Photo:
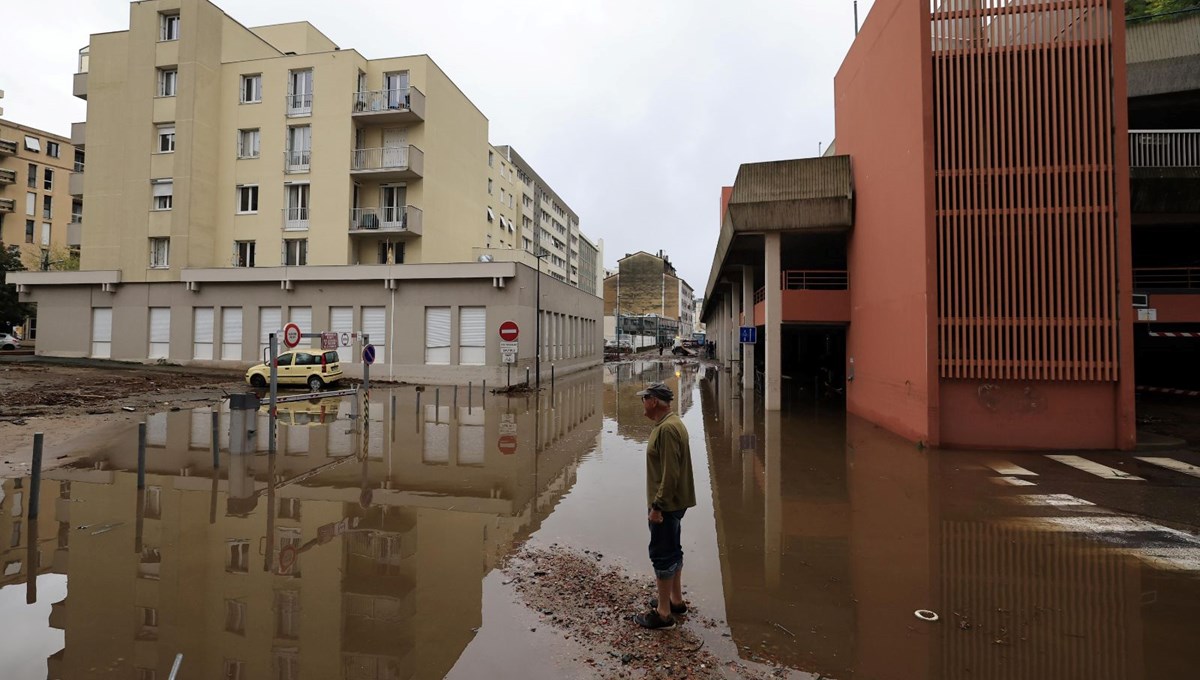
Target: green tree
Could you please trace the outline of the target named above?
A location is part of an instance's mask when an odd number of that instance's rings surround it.
[[[25,269],[21,261],[20,252],[18,246],[7,246],[0,241],[0,323],[22,324],[32,313],[32,305],[20,303],[15,284],[7,283],[7,273],[13,271],[21,271]]]
[[[77,271],[80,267],[80,260],[78,252],[72,249],[61,246],[52,246],[47,249],[32,245],[26,245],[20,255],[24,269],[32,271]]]

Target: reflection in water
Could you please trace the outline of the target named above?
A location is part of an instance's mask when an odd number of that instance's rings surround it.
[[[44,534],[59,544],[43,541],[44,568],[67,574],[71,596],[54,605],[49,625],[66,632],[67,646],[49,659],[49,677],[165,678],[177,653],[184,654],[182,678],[439,678],[447,672],[480,626],[481,582],[514,542],[535,529],[573,482],[579,458],[596,445],[601,417],[598,372],[559,381],[539,399],[502,397],[460,394],[455,406],[452,391],[443,388],[440,403],[431,403],[432,391],[375,389],[363,420],[353,398],[281,405],[277,457],[266,456],[268,421],[266,411],[221,410],[218,426],[221,468],[213,475],[211,411],[160,413],[148,417],[146,489],[136,490],[136,433],[74,466],[47,473],[43,493]],[[19,480],[6,480],[6,506],[12,503]],[[52,511],[44,505],[62,495]]]

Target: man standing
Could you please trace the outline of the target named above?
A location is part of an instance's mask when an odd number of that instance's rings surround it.
[[[683,602],[681,581],[683,561],[681,542],[681,521],[687,508],[696,505],[688,433],[679,416],[670,409],[674,394],[664,383],[656,383],[637,393],[642,399],[645,416],[655,422],[647,447],[647,482],[648,518],[650,534],[649,555],[656,576],[657,598],[651,601],[649,611],[635,616],[637,624],[650,629],[670,629],[676,626],[674,614],[687,613],[687,605]]]

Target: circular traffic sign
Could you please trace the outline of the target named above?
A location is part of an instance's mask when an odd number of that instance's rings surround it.
[[[279,561],[280,571],[284,573],[289,572],[296,561],[297,557],[297,548],[293,545],[289,544],[282,547],[279,556]]]
[[[362,358],[364,363],[369,365],[375,363],[376,351],[372,344],[369,344],[362,349]]]
[[[290,348],[296,347],[300,342],[302,335],[300,327],[294,323],[289,323],[284,327],[283,336],[283,340],[285,345]]]
[[[502,323],[499,328],[499,335],[502,340],[509,342],[517,340],[519,333],[519,326],[514,322],[510,320]]]
[[[517,449],[517,438],[513,435],[504,435],[499,438],[497,444],[499,451],[504,455],[511,455],[516,453]]]

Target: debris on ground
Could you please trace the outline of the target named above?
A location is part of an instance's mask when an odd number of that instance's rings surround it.
[[[161,370],[149,367],[109,368],[9,365],[0,369],[0,385],[5,395],[0,407],[0,417],[9,423],[16,419],[48,415],[99,414],[121,411],[132,412],[153,403],[193,396],[191,392],[241,388],[233,376]]]
[[[648,583],[636,581],[618,567],[602,563],[603,555],[588,551],[584,553],[554,545],[547,549],[525,548],[510,556],[503,567],[506,583],[511,583],[525,605],[538,613],[543,624],[553,627],[566,638],[583,647],[577,660],[603,678],[774,678],[785,669],[755,670],[737,660],[723,661],[706,649],[698,629],[714,629],[718,623],[693,611],[676,617],[679,624],[674,630],[644,630],[632,620],[633,616],[648,609],[648,602],[654,595]]]

